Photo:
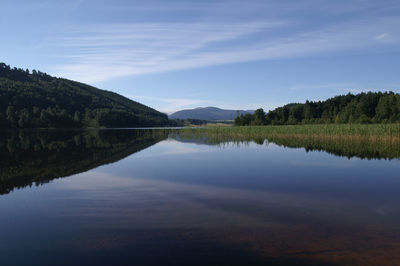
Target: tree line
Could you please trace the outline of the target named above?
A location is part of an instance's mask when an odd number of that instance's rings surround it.
[[[56,78],[40,71],[17,68],[12,68],[4,63],[0,63],[0,128],[48,128],[71,127],[148,127],[173,125],[166,115],[151,108],[112,92],[98,89],[85,84],[61,78]]]
[[[351,123],[396,123],[400,122],[400,94],[392,92],[368,92],[354,95],[350,93],[346,95],[337,96],[324,101],[306,101],[306,103],[292,103],[265,113],[262,108],[258,109],[252,114],[248,114],[240,116],[235,119],[235,125],[239,126],[252,125],[289,125],[302,124]]]

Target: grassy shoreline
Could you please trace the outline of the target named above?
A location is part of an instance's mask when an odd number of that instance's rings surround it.
[[[294,125],[272,126],[249,126],[215,127],[208,127],[186,128],[180,129],[184,133],[215,135],[222,135],[234,137],[260,137],[276,135],[286,135],[309,136],[318,136],[355,137],[394,138],[400,138],[400,124],[321,124],[317,125]]]
[[[305,148],[307,151],[312,150],[323,150],[338,155],[350,158],[355,156],[359,158],[374,159],[391,159],[400,158],[400,124],[371,124],[367,125],[353,124],[330,124],[326,125],[261,126],[229,127],[212,127],[184,128],[175,132],[184,138],[204,140],[208,143],[217,145],[227,142],[254,142],[259,144],[270,143],[274,143],[281,146],[296,148]]]

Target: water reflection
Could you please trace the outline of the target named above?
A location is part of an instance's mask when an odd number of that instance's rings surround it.
[[[343,139],[332,137],[310,137],[291,135],[271,136],[267,138],[254,139],[245,137],[231,138],[215,135],[209,136],[177,133],[173,131],[163,130],[90,130],[82,131],[60,130],[31,130],[29,131],[0,131],[0,187],[0,194],[8,193],[15,188],[19,188],[46,183],[56,178],[63,177],[86,171],[104,164],[115,162],[123,158],[148,147],[168,137],[183,143],[192,143],[223,146],[230,142],[239,145],[253,142],[261,145],[272,143],[285,147],[296,148],[303,148],[307,151],[324,151],[332,154],[349,158],[376,159],[391,159],[400,158],[400,146],[396,143],[380,141],[372,141],[361,138]],[[171,154],[191,152],[189,147],[180,147],[180,149],[166,151]],[[150,156],[163,155],[158,152]],[[302,161],[293,163],[306,163]]]
[[[284,147],[295,148],[303,148],[307,151],[324,151],[337,156],[341,156],[349,158],[374,159],[396,159],[400,158],[400,142],[396,139],[372,136],[344,136],[312,135],[278,134],[268,135],[264,137],[254,137],[242,135],[232,136],[228,136],[221,134],[212,133],[199,134],[194,131],[189,131],[182,134],[171,134],[176,139],[183,142],[191,142],[212,145],[224,145],[225,143],[234,142],[239,144],[253,142],[262,145],[266,143],[273,143]]]
[[[89,170],[104,164],[115,162],[132,154],[148,147],[164,139],[168,136],[161,131],[141,130],[87,130],[83,131],[77,130],[34,130],[24,131],[0,131],[0,194],[8,193],[15,188],[20,188],[28,186],[44,184],[56,178],[68,176]]]
[[[66,145],[50,144],[60,142],[60,135],[51,133],[43,148],[41,170],[50,162],[71,172],[48,170],[54,176],[73,175],[42,186],[18,190],[0,197],[0,228],[1,232],[0,251],[4,265],[28,265],[33,261],[41,265],[69,265],[73,264],[96,265],[161,265],[338,265],[395,265],[400,259],[400,205],[400,185],[398,160],[362,160],[356,157],[349,159],[322,152],[307,152],[303,149],[290,149],[271,143],[260,145],[253,142],[220,142],[216,145],[202,145],[211,141],[205,138],[193,138],[149,132],[128,131],[94,131],[69,133]],[[41,143],[33,137],[30,145],[22,146],[27,135],[16,136],[13,153],[14,169],[21,158],[31,162],[23,164],[29,174],[35,164],[33,143]],[[48,160],[45,154],[60,158],[57,165],[55,160]],[[75,135],[86,140],[75,142]],[[2,149],[14,141],[1,145]],[[12,152],[6,148],[8,157]],[[54,151],[48,147],[58,147]]]

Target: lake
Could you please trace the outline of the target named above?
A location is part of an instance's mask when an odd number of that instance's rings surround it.
[[[162,130],[26,130],[0,132],[0,252],[2,265],[249,265],[393,265],[400,262],[400,161],[393,155],[392,147],[379,147],[380,151],[366,154],[346,149],[353,143],[340,143],[335,146],[286,143],[281,140],[236,140],[212,141],[205,136],[187,136]]]

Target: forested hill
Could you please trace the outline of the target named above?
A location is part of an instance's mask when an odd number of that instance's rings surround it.
[[[299,124],[346,123],[396,123],[400,122],[400,94],[389,92],[369,92],[355,95],[351,94],[333,97],[325,101],[320,101],[316,102],[308,101],[302,104],[297,103],[289,104],[271,111],[265,114],[262,108],[255,111],[254,115],[245,115],[238,117],[235,121],[235,125],[276,125]]]
[[[166,115],[144,105],[112,92],[98,89],[85,84],[61,78],[56,78],[36,70],[31,71],[12,67],[0,62],[0,128],[48,128],[71,127],[146,127],[170,125],[170,121]]]

